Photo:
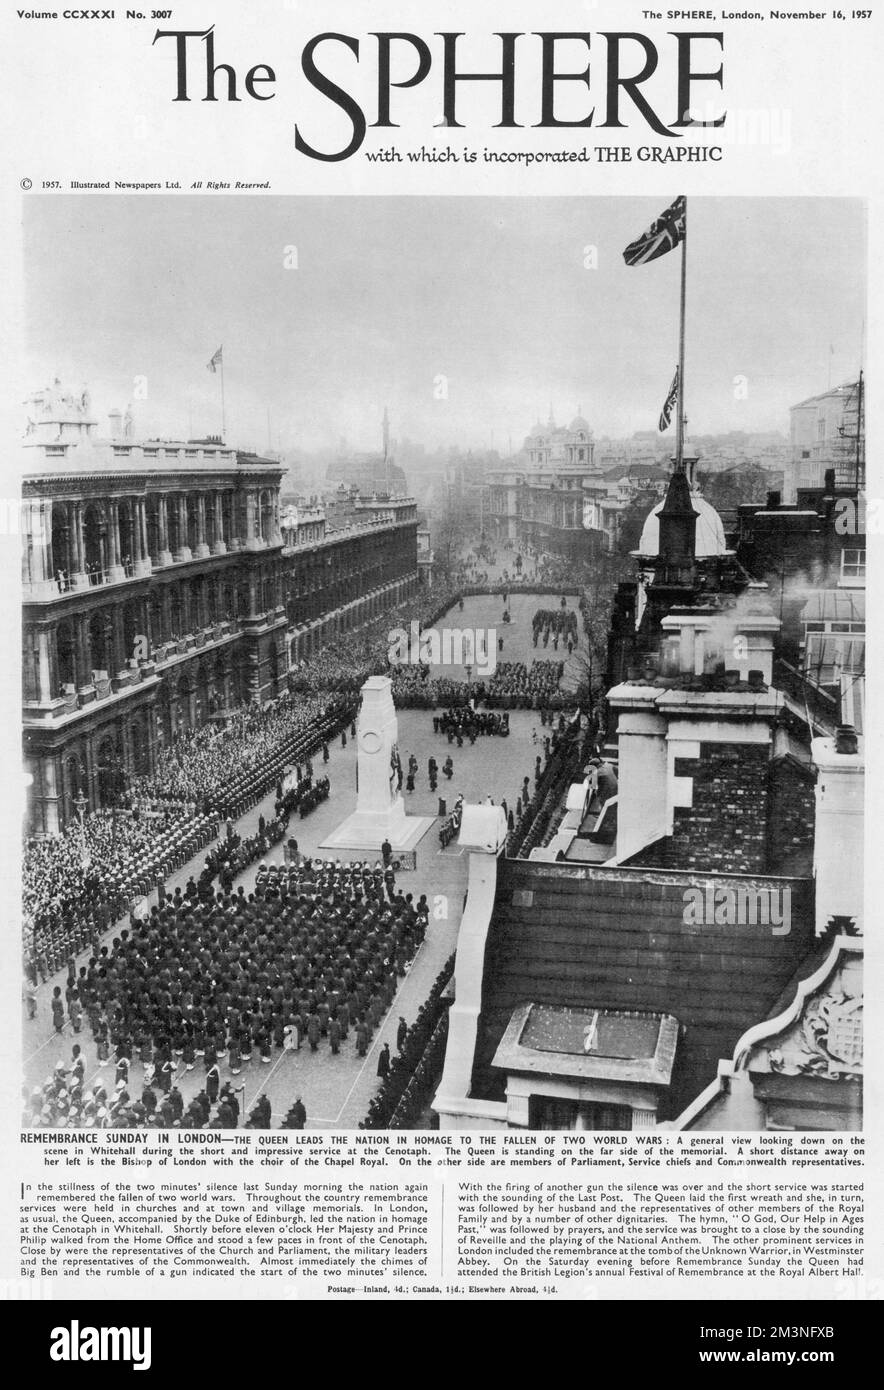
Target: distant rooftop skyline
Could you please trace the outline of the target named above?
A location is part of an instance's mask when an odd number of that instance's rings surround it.
[[[641,267],[625,267],[621,251],[662,211],[665,198],[256,198],[59,196],[25,203],[26,369],[34,390],[58,376],[72,391],[87,386],[103,433],[108,411],[132,404],[136,436],[205,437],[221,430],[220,378],[206,367],[223,343],[228,442],[243,449],[330,449],[346,438],[354,451],[380,451],[385,406],[392,436],[436,448],[515,449],[552,404],[558,425],[584,414],[596,438],[623,439],[653,427],[671,381],[677,350],[679,250]],[[856,199],[691,199],[689,204],[686,399],[689,434],[788,432],[790,405],[857,375],[866,307],[865,207]]]

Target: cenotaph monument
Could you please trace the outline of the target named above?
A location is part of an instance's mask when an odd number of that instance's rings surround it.
[[[434,817],[406,815],[403,797],[397,789],[398,723],[392,695],[392,682],[388,676],[372,676],[367,679],[361,690],[361,705],[357,723],[357,809],[320,845],[320,849],[379,850],[386,839],[394,852],[412,849],[427,831]]]

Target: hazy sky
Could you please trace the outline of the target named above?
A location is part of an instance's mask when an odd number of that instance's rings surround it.
[[[56,375],[76,390],[88,385],[96,412],[127,407],[136,375],[148,377],[148,399],[134,402],[137,435],[219,432],[219,381],[205,366],[220,344],[224,349],[228,436],[238,446],[266,448],[270,412],[273,446],[316,448],[347,438],[354,448],[379,448],[381,412],[388,405],[393,438],[409,436],[431,448],[517,445],[552,402],[558,423],[567,423],[580,407],[598,437],[654,428],[676,363],[680,250],[642,267],[626,268],[621,252],[666,206],[660,198],[237,198],[218,196],[46,196],[25,200],[27,367],[35,389]],[[859,200],[690,199],[686,396],[690,434],[735,429],[788,430],[788,405],[857,372],[865,312],[865,211]],[[598,247],[598,268],[584,268],[585,247]],[[297,247],[297,269],[284,269],[285,247]],[[734,398],[736,376],[748,377],[746,398]],[[448,398],[437,399],[439,376],[447,376]]]

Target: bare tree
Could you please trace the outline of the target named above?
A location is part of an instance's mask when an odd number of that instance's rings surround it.
[[[579,602],[583,623],[583,640],[573,653],[581,672],[580,681],[581,689],[585,686],[587,696],[596,696],[601,688],[607,664],[608,642],[615,596],[618,583],[631,575],[631,563],[621,555],[611,552],[606,552],[595,557],[585,568],[579,579]]]
[[[439,570],[445,579],[450,579],[456,565],[456,561],[464,547],[468,529],[462,498],[457,490],[450,483],[446,488],[445,498],[438,519],[434,521],[431,513],[431,527],[433,548]]]

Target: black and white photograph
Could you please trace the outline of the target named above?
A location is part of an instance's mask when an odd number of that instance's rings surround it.
[[[859,198],[698,198],[673,196],[488,198],[58,197],[28,203],[24,219],[25,361],[34,392],[21,404],[23,745],[27,808],[23,856],[23,1127],[65,1129],[814,1132],[862,1129],[865,605],[866,207]]]
[[[855,1378],[884,1283],[880,1170],[884,1124],[874,1091],[884,1037],[874,907],[884,893],[874,610],[879,583],[882,194],[877,155],[884,110],[880,9],[648,9],[638,0],[487,1],[181,0],[174,7],[4,11],[3,164],[5,486],[0,501],[0,740],[5,739],[0,819],[7,1025],[0,1032],[0,1112],[5,1120],[0,1278],[13,1344],[44,1374],[254,1375],[258,1356],[304,1345],[300,1303],[377,1304],[456,1303],[603,1304],[606,1335],[589,1341],[595,1377],[651,1361],[666,1374],[816,1363]]]

